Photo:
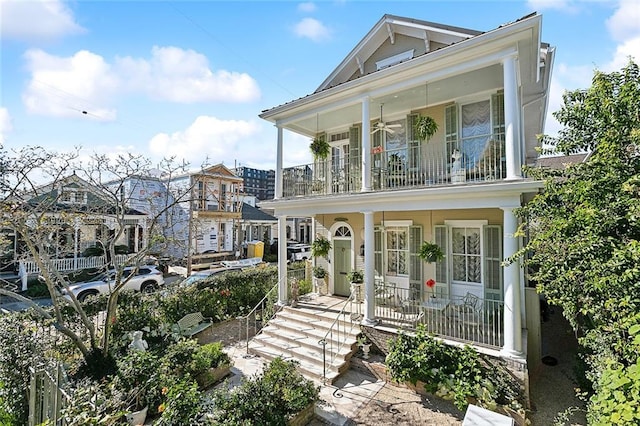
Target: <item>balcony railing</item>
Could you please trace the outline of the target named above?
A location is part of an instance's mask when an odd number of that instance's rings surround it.
[[[373,148],[370,155],[371,173],[370,187],[375,190],[388,190],[460,184],[470,182],[487,182],[504,179],[506,175],[504,134],[494,134],[443,143],[411,141],[403,147],[394,149]],[[351,156],[347,158],[334,158],[283,169],[283,197],[291,197],[360,192],[362,179],[361,156]]]
[[[503,315],[504,302],[486,299],[474,299],[474,303],[470,303],[467,299],[462,297],[444,298],[436,298],[428,297],[423,300],[416,299],[409,289],[398,288],[394,285],[379,284],[376,288],[375,297],[375,316],[384,324],[394,327],[409,329],[415,329],[418,324],[424,324],[426,331],[440,337],[463,342],[467,342],[492,348],[500,348],[504,345],[503,322]]]

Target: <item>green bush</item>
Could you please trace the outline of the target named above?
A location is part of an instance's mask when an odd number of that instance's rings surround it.
[[[504,368],[483,358],[469,345],[462,348],[447,345],[426,334],[424,326],[420,324],[415,335],[401,334],[391,341],[389,353],[386,358],[386,364],[393,380],[397,382],[410,382],[415,385],[419,381],[424,382],[426,391],[440,397],[453,400],[456,406],[462,410],[468,405],[469,398],[477,399],[479,404],[489,409],[495,409],[497,404],[508,405],[515,409],[522,409],[523,396],[519,385]]]
[[[290,418],[318,400],[319,390],[310,380],[304,378],[296,369],[297,362],[287,361],[277,358],[268,365],[262,373],[249,380],[245,381],[230,392],[226,389],[217,390],[213,395],[213,404],[214,408],[211,417],[211,425],[286,425]]]
[[[635,350],[635,362],[624,363],[610,358],[604,361],[600,368],[601,374],[599,378],[594,384],[595,393],[590,397],[587,417],[590,425],[624,425],[640,423],[640,358],[638,354],[640,350],[640,324],[629,327],[629,339],[632,343],[627,346]]]
[[[161,412],[161,416],[158,423],[164,425],[176,426],[201,424],[201,419],[204,409],[204,401],[202,393],[198,390],[198,386],[195,381],[182,379],[165,388],[166,401],[159,406],[159,412]]]
[[[276,267],[259,267],[230,272],[210,277],[198,282],[197,285],[184,288],[178,288],[170,294],[165,296],[159,302],[164,320],[169,323],[175,323],[186,314],[194,312],[201,312],[204,316],[213,318],[218,322],[244,315],[252,310],[275,284],[278,276]]]
[[[30,379],[29,367],[44,364],[46,349],[53,347],[52,336],[48,333],[41,333],[43,325],[39,325],[28,313],[16,313],[0,316],[0,384],[0,412],[3,416],[12,418],[16,424],[27,424],[28,412],[28,392]]]

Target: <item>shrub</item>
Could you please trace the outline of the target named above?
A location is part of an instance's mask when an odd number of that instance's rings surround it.
[[[208,343],[200,346],[193,357],[194,363],[198,369],[204,370],[210,368],[216,368],[220,366],[231,364],[231,359],[223,350],[222,342],[217,342],[213,343]]]
[[[508,404],[515,409],[521,409],[522,393],[518,384],[503,367],[490,363],[469,346],[462,348],[446,345],[427,335],[423,325],[419,325],[415,335],[402,334],[392,340],[386,362],[393,380],[397,382],[410,382],[415,385],[419,381],[424,382],[426,391],[446,399],[452,399],[459,409],[464,409],[468,404],[468,398],[476,398],[479,404],[489,409],[494,409],[498,403],[504,405]]]
[[[0,413],[15,420],[15,424],[27,424],[28,412],[28,392],[30,379],[29,368],[44,363],[44,355],[52,345],[50,334],[40,332],[45,326],[36,322],[29,314],[17,313],[0,316]]]
[[[296,369],[297,363],[276,358],[266,367],[262,373],[236,387],[230,392],[224,388],[213,393],[213,402],[214,408],[210,424],[219,425],[243,425],[252,424],[275,425],[286,425],[290,418],[318,400],[319,390],[310,380],[304,378]]]
[[[182,379],[163,389],[166,396],[166,401],[159,406],[158,411],[162,414],[158,424],[166,425],[177,426],[195,424],[201,424],[200,419],[203,416],[204,406],[203,394],[198,390],[197,382],[187,379]]]

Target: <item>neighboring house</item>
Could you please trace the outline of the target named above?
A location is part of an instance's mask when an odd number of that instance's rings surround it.
[[[69,268],[79,267],[78,258],[91,247],[100,247],[116,237],[115,246],[123,246],[118,252],[136,253],[147,248],[148,225],[147,214],[131,208],[123,212],[118,210],[116,201],[100,189],[73,174],[54,183],[42,186],[21,198],[25,211],[32,209],[35,215],[43,215],[47,221],[46,231],[49,241],[42,241],[52,259],[74,259],[75,262],[62,262]],[[14,252],[15,260],[22,260],[27,266],[27,273],[34,272],[30,266],[33,262],[28,261],[30,255],[23,246],[20,234],[11,232],[14,238],[11,247],[16,248]],[[119,232],[122,225],[122,233]]]
[[[145,212],[157,220],[155,232],[162,237],[152,251],[161,256],[169,256],[176,259],[191,258],[194,263],[207,265],[216,260],[223,260],[228,257],[235,257],[235,253],[238,249],[237,230],[242,218],[242,180],[222,164],[218,164],[199,170],[168,177],[131,176],[121,186],[120,195],[127,205]]]
[[[517,235],[518,221],[513,211],[543,187],[541,182],[526,178],[521,167],[537,163],[538,134],[543,132],[555,48],[541,42],[542,16],[533,14],[484,32],[385,14],[313,93],[261,112],[260,116],[277,127],[277,165],[287,164],[283,141],[284,130],[329,143],[329,155],[310,163],[276,170],[276,199],[262,202],[260,207],[273,209],[279,225],[279,241],[285,240],[289,217],[315,217],[313,234],[326,235],[333,245],[327,259],[315,259],[329,270],[329,293],[348,297],[351,291],[346,272],[363,269],[365,278],[364,325],[378,324],[377,307],[390,303],[380,295],[380,288],[393,288],[403,304],[438,309],[441,304],[429,301],[431,296],[450,301],[477,298],[487,317],[494,321],[491,342],[482,331],[465,339],[478,347],[492,348],[498,355],[524,363],[527,347],[527,324],[538,319],[525,309],[525,277],[518,263],[505,266],[503,261],[516,253],[523,243]],[[445,259],[428,265],[416,255],[423,241],[435,242],[444,250]],[[282,246],[279,253],[280,286],[279,303],[287,303],[286,280],[286,248]],[[432,117],[439,129],[429,138],[420,137],[415,126],[420,117]],[[431,279],[437,281],[433,289],[424,285]]]
[[[239,249],[237,242],[237,226],[242,217],[243,194],[241,190],[242,186],[242,178],[237,177],[234,173],[222,164],[217,164],[196,172],[186,174],[172,178],[169,184],[192,188],[190,200],[179,204],[189,212],[191,227],[187,229],[189,235],[185,236],[184,240],[189,242],[189,247],[185,254],[189,256],[197,256],[202,254],[225,253],[233,257]]]
[[[242,209],[242,218],[239,224],[239,236],[242,241],[241,244],[242,250],[241,257],[247,257],[247,248],[249,243],[260,241],[264,243],[268,246],[272,239],[274,225],[277,225],[277,218],[250,203],[244,202]]]

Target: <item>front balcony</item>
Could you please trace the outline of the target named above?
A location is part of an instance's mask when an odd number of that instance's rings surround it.
[[[382,191],[423,187],[454,185],[469,183],[491,182],[504,179],[506,175],[506,168],[504,134],[500,133],[462,140],[438,143],[434,141],[428,142],[410,141],[407,147],[385,150],[380,147],[373,147],[369,160],[371,171],[371,180],[369,184],[373,191]],[[362,188],[362,163],[360,155],[347,158],[332,158],[283,169],[283,197],[287,198],[360,192]]]

